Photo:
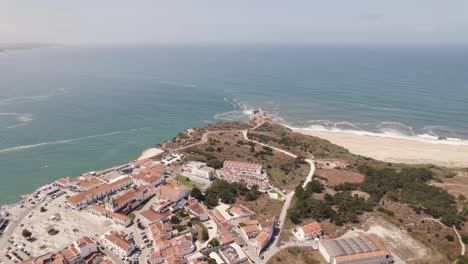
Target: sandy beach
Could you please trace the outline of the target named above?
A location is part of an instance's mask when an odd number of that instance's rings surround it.
[[[413,140],[390,138],[365,135],[357,135],[348,133],[315,131],[300,129],[294,129],[294,131],[305,134],[315,136],[326,139],[336,144],[344,147],[348,149],[353,153],[374,158],[379,160],[391,162],[399,162],[415,164],[430,163],[443,166],[456,167],[468,167],[468,146],[464,145],[454,145],[429,143]]]
[[[156,148],[151,148],[144,150],[137,159],[138,160],[140,160],[150,158],[158,155],[164,152],[163,150]]]

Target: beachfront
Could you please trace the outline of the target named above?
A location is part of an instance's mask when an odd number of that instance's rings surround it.
[[[294,131],[304,134],[318,137],[329,140],[333,143],[344,147],[353,153],[374,158],[375,159],[390,162],[397,162],[415,164],[424,164],[431,163],[437,165],[452,167],[468,167],[468,145],[439,144],[413,140],[365,135],[357,135],[349,133],[337,132],[314,131],[305,129],[294,129]]]

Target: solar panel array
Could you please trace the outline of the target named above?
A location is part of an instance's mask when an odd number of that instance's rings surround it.
[[[364,236],[360,236],[356,237],[352,237],[343,239],[325,241],[322,243],[324,247],[331,256],[336,256],[349,255],[369,252],[378,251],[379,249],[374,243]]]

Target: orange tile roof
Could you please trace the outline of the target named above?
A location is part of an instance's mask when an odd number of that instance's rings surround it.
[[[239,207],[232,207],[230,210],[231,212],[237,214],[241,214],[245,212]]]
[[[107,191],[113,188],[126,182],[131,180],[131,178],[127,176],[114,182],[106,184],[101,184],[95,187],[88,190],[67,198],[67,200],[71,203],[75,204],[87,199],[88,196],[91,196],[106,192]]]
[[[104,260],[99,263],[101,264],[113,264],[113,262],[109,259],[104,259]]]
[[[259,231],[258,227],[256,226],[258,225],[250,225],[242,227],[242,230],[246,233],[250,233]]]
[[[160,220],[163,218],[165,218],[169,217],[169,214],[163,213],[157,213],[157,212],[152,209],[154,208],[150,208],[140,213],[140,215],[148,220],[148,221],[153,222]]]
[[[261,246],[263,246],[268,240],[270,236],[268,236],[270,235],[266,232],[263,231],[259,233],[255,239],[257,243]]]
[[[94,244],[94,241],[90,238],[86,236],[85,236],[81,238],[77,240],[76,239],[76,244],[80,247],[82,247],[88,244]]]
[[[321,229],[320,225],[316,222],[315,221],[308,224],[304,225],[300,227],[304,232],[304,233],[319,232],[321,231]]]
[[[55,182],[62,185],[66,185],[69,181],[67,179],[63,178],[56,180]]]
[[[161,195],[171,200],[174,200],[172,199],[179,196],[184,192],[186,192],[186,190],[181,188],[176,188],[172,186],[168,185],[164,185],[160,187],[159,191]]]
[[[74,246],[71,246],[66,248],[62,251],[61,252],[67,260],[69,260],[81,254],[80,253]]]
[[[97,205],[90,205],[89,208],[93,210],[101,212],[109,215],[109,216],[117,218],[121,220],[126,221],[130,218],[129,217],[123,214],[118,213],[110,211],[106,209],[101,206]]]
[[[110,234],[105,235],[105,238],[113,244],[122,249],[126,251],[127,251],[131,248],[131,244],[129,241],[122,237],[118,234],[114,233],[110,233]]]
[[[225,221],[226,220],[224,216],[216,209],[214,212],[214,216],[221,222]]]
[[[146,166],[150,164],[151,162],[152,164],[152,160],[150,159],[143,159],[141,160],[137,160],[132,162],[133,165],[136,166]]]

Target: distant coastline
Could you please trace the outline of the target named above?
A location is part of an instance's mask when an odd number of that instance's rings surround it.
[[[0,53],[4,53],[9,51],[22,50],[27,50],[41,48],[46,48],[51,47],[56,45],[51,44],[39,43],[14,43],[8,44],[4,43],[0,43]]]

